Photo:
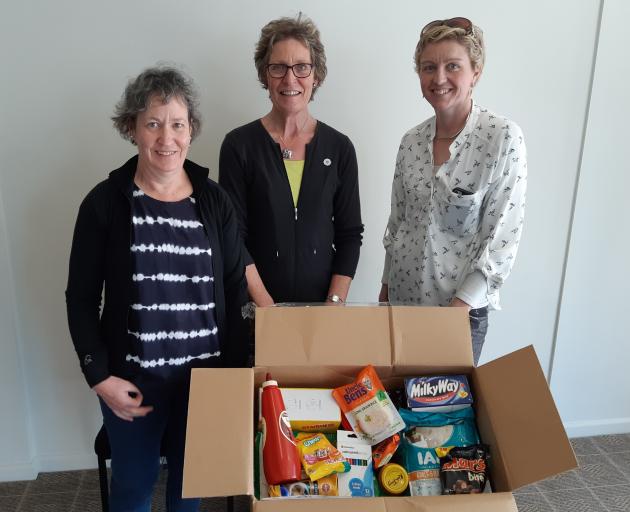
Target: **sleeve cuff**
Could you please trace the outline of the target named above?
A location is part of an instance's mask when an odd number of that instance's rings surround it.
[[[251,255],[248,250],[243,243],[242,247],[243,251],[242,250],[243,255],[243,259],[244,265],[245,267],[251,264],[255,263]]]
[[[382,273],[381,283],[384,284],[388,284],[389,279],[389,275],[391,264],[391,256],[387,251],[385,255],[383,274]]]
[[[487,291],[488,287],[486,278],[480,270],[477,270],[468,275],[457,291],[455,296],[470,305],[472,309],[475,309],[487,306],[489,302],[488,301]]]

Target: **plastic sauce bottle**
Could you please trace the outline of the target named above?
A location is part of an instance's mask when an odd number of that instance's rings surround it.
[[[284,402],[276,381],[271,379],[268,373],[262,385],[262,403],[261,407],[263,434],[263,461],[265,477],[269,484],[276,485],[300,480],[301,474],[301,465],[294,437],[292,433]]]

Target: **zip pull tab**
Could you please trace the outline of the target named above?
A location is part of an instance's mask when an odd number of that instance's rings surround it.
[[[298,218],[298,211],[297,207],[294,208],[295,214],[295,219],[297,222]]]

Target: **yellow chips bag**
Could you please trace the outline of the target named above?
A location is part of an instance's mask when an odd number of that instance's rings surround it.
[[[313,433],[301,433],[296,436],[298,450],[303,467],[311,482],[334,473],[343,473],[349,471],[350,466],[341,453],[330,442],[323,433],[311,434]]]

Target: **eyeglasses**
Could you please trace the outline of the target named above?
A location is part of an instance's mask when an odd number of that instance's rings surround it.
[[[270,76],[274,78],[284,78],[288,70],[291,69],[293,73],[296,78],[306,78],[310,76],[313,68],[313,64],[309,63],[299,63],[291,66],[284,64],[271,64],[267,65],[267,70]]]
[[[446,26],[452,28],[457,28],[462,29],[468,34],[473,34],[473,23],[469,19],[462,17],[456,17],[451,19],[441,20],[436,20],[429,23],[421,30],[421,35],[424,35],[429,29],[440,26]]]

